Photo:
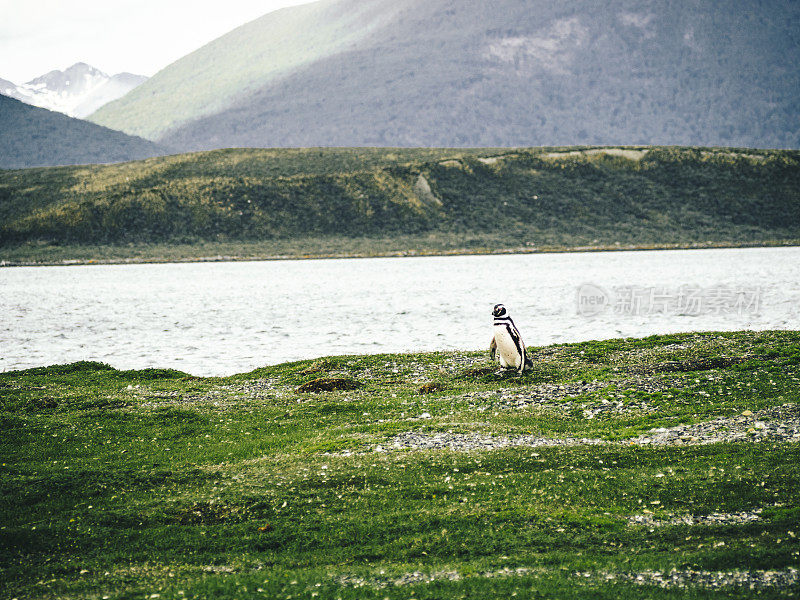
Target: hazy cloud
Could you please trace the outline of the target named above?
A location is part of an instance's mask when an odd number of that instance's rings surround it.
[[[0,77],[20,84],[54,69],[63,69],[77,62],[85,62],[110,74],[126,71],[148,76],[212,40],[245,23],[282,7],[306,3],[310,0],[170,0],[115,0],[111,2],[100,0],[26,0],[0,0]]]

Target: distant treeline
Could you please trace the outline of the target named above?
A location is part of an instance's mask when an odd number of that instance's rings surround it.
[[[313,236],[386,237],[425,233],[488,236],[497,243],[520,245],[647,244],[717,241],[744,242],[800,238],[800,151],[654,147],[648,148],[426,149],[384,149],[226,150],[157,158],[115,165],[0,171],[0,246],[39,241],[58,244],[183,243],[206,241],[285,239]]]

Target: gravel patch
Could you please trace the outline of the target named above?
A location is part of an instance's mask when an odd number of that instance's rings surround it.
[[[443,580],[449,580],[453,581],[461,579],[460,573],[453,571],[438,571],[429,573],[425,573],[418,571],[414,571],[393,578],[385,577],[373,577],[367,578],[347,575],[343,575],[336,578],[337,583],[343,586],[356,588],[367,587],[378,589],[382,589],[391,586],[400,586],[430,583],[434,581]]]
[[[467,578],[481,577],[486,578],[522,576],[547,572],[541,568],[517,567],[519,568],[505,568],[497,570],[474,573],[465,576],[455,570],[437,571],[427,573],[419,571],[408,572],[394,577],[372,577],[366,578],[362,577],[345,575],[337,577],[336,581],[342,586],[355,587],[368,587],[379,589],[393,586],[400,587],[410,585],[426,584],[431,582],[444,580],[457,581]]]
[[[780,589],[787,590],[792,587],[800,584],[800,572],[793,568],[779,571],[759,570],[718,572],[695,570],[680,570],[673,569],[667,572],[655,571],[644,571],[636,573],[611,573],[599,574],[607,581],[618,581],[664,588],[703,588],[707,589],[737,587],[754,590],[765,589]],[[585,577],[594,577],[595,573],[578,573]]]
[[[764,509],[758,508],[751,511],[746,511],[735,513],[719,513],[717,512],[706,515],[683,515],[671,517],[667,519],[659,518],[649,514],[639,515],[635,515],[628,517],[628,524],[661,527],[665,526],[686,525],[734,525],[751,523],[761,520],[761,514]]]
[[[658,428],[625,442],[630,444],[664,446],[662,445],[700,445],[720,442],[759,441],[789,441],[800,442],[800,404],[789,403],[776,407],[765,409],[754,414],[744,414],[732,417],[721,417],[709,421],[687,425],[680,425],[669,428]]]
[[[496,437],[482,434],[445,432],[429,433],[408,431],[397,435],[389,441],[389,446],[394,449],[433,450],[469,451],[474,450],[494,450],[509,447],[522,446],[531,447],[593,445],[609,443],[603,440],[586,438],[551,438],[529,435],[512,437],[502,436]]]
[[[702,588],[706,589],[740,587],[753,590],[764,589],[787,590],[800,584],[800,574],[797,569],[790,568],[779,571],[761,570],[741,571],[722,571],[681,570],[673,569],[667,572],[649,570],[638,572],[575,572],[572,576],[586,580],[598,580],[655,586],[663,588]],[[337,583],[343,586],[356,588],[367,587],[378,589],[426,584],[436,581],[457,581],[468,578],[520,577],[539,574],[546,574],[547,570],[541,568],[517,567],[462,575],[455,570],[427,572],[415,571],[392,577],[364,577],[343,575],[336,578]]]
[[[460,397],[468,402],[470,408],[480,411],[493,410],[516,410],[530,408],[563,412],[578,409],[582,411],[585,418],[591,419],[601,414],[621,414],[630,412],[649,413],[659,410],[646,402],[627,399],[623,400],[602,400],[575,402],[570,399],[595,392],[613,386],[620,391],[639,391],[652,394],[676,387],[676,381],[666,379],[647,377],[635,377],[612,381],[582,381],[563,384],[541,384],[520,389],[504,389],[467,393]]]
[[[475,433],[409,431],[393,436],[381,450],[391,449],[472,451],[477,450],[493,450],[518,446],[533,447],[595,445],[618,443],[630,445],[653,446],[701,445],[724,442],[754,442],[769,441],[800,442],[800,404],[786,404],[760,411],[754,414],[718,418],[701,423],[654,429],[647,433],[621,442],[615,442],[594,438],[555,438],[530,435],[514,436],[497,436]]]

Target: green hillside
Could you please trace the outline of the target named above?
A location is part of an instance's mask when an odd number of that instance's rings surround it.
[[[541,148],[537,149],[366,149],[230,150],[165,157],[115,165],[0,171],[0,242],[4,253],[22,244],[196,244],[212,242],[283,242],[295,244],[293,254],[307,254],[299,240],[334,240],[341,251],[381,242],[383,250],[444,251],[461,248],[488,250],[511,248],[719,243],[736,244],[800,239],[800,151],[679,148]],[[394,248],[386,247],[385,240],[395,240]]]
[[[798,152],[652,148],[648,149],[410,150],[364,149],[232,150],[158,158],[127,164],[2,172],[0,176],[0,212],[3,242],[43,239],[85,243],[138,241],[155,242],[182,239],[263,239],[309,234],[358,236],[416,232],[432,230],[510,231],[517,235],[574,236],[579,243],[599,234],[604,242],[631,241],[631,233],[650,234],[650,243],[684,234],[686,240],[700,232],[748,231],[778,235],[798,231]]]

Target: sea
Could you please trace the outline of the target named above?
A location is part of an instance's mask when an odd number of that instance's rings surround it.
[[[0,268],[0,372],[86,360],[103,362],[120,369],[173,368],[196,376],[226,376],[278,363],[336,355],[487,349],[491,337],[492,307],[503,302],[528,346],[691,331],[800,329],[800,247],[717,249],[315,260],[26,267]]]

